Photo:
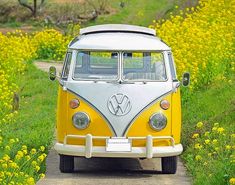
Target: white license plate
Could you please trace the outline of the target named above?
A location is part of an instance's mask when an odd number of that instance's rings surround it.
[[[106,140],[106,151],[109,152],[131,152],[131,141],[129,139],[121,138],[111,138]]]

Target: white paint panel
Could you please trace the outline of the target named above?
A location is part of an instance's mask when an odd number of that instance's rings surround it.
[[[129,84],[109,83],[103,82],[83,81],[73,81],[66,83],[67,89],[77,94],[89,102],[97,108],[108,120],[114,129],[118,137],[123,136],[125,130],[134,117],[143,109],[150,103],[155,100],[159,97],[172,90],[172,82],[149,82],[145,84],[141,83]],[[123,94],[127,96],[130,100],[131,106],[131,110],[127,114],[120,116],[115,115],[110,112],[108,108],[108,100],[115,94]]]

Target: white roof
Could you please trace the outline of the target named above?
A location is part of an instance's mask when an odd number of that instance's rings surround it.
[[[170,50],[170,48],[156,36],[152,29],[137,26],[121,25],[112,25],[110,28],[110,25],[102,25],[98,26],[94,26],[82,29],[80,32],[82,34],[76,38],[70,43],[69,48],[73,49],[84,50],[103,50],[110,51],[108,50],[117,51],[153,51]]]
[[[148,28],[134,25],[116,24],[104,24],[106,25],[101,25],[91,26],[86,28],[80,29],[80,35],[84,34],[106,32],[127,32],[140,33],[152,35],[156,35],[156,31],[153,29]]]
[[[84,35],[80,36],[79,40],[69,46],[69,48],[73,49],[86,50],[109,50],[128,51],[141,51],[166,50],[170,50],[170,48],[163,42],[158,38],[154,36],[144,35],[145,34],[125,33],[98,33],[94,34]]]

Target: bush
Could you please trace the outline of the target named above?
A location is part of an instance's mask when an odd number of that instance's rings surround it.
[[[71,40],[71,37],[62,35],[63,34],[58,31],[53,29],[45,29],[45,30],[38,32],[37,31],[33,37],[32,42],[37,49],[37,58],[40,59],[45,59],[62,60],[64,57],[66,51],[70,40]]]

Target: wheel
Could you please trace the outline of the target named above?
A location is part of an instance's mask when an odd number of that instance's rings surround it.
[[[74,168],[74,156],[60,155],[60,171],[63,173],[69,173],[73,172]]]
[[[162,160],[162,173],[167,174],[175,174],[177,169],[177,156],[172,156],[174,157],[163,157]]]

